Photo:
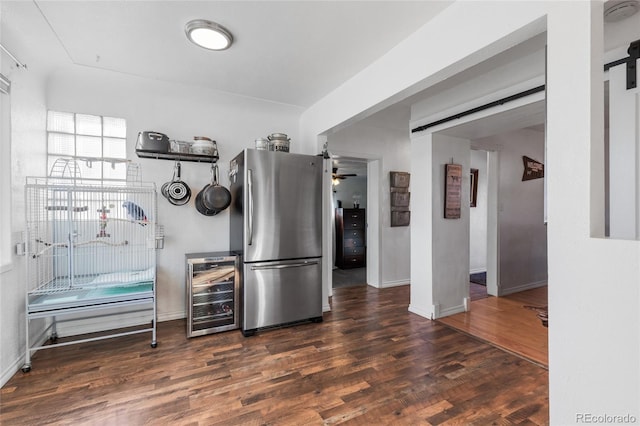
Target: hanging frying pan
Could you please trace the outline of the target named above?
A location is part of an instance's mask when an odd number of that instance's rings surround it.
[[[161,188],[161,192],[167,199],[171,203],[178,206],[186,204],[190,199],[191,195],[191,191],[188,185],[181,180],[181,165],[179,161],[175,165],[172,181],[165,183]]]
[[[196,209],[203,215],[212,216],[217,214],[226,209],[230,205],[231,199],[231,195],[227,188],[226,188],[218,184],[218,169],[217,165],[213,164],[211,170],[212,177],[211,182],[203,187],[201,191],[197,194],[195,204]]]
[[[217,164],[213,164],[211,169],[212,177],[211,185],[203,189],[203,205],[209,209],[215,210],[216,214],[228,208],[231,202],[231,194],[229,190],[219,184],[218,179],[219,177]]]
[[[196,208],[198,212],[206,216],[212,216],[216,214],[218,213],[214,210],[209,209],[204,205],[203,200],[203,191],[207,189],[210,185],[211,184],[207,184],[196,196],[195,203],[194,203]]]

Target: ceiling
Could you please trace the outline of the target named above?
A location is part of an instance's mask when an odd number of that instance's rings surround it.
[[[127,1],[3,1],[3,43],[11,50],[13,43],[31,47],[53,45],[42,49],[45,56],[53,51],[69,62],[148,78],[193,85],[307,108],[388,51],[449,5],[451,1]],[[185,23],[193,19],[212,20],[226,27],[234,35],[234,43],[230,49],[214,53],[189,43],[184,32]]]
[[[333,157],[332,162],[333,168],[337,168],[337,174],[355,174],[359,177],[367,177],[367,161],[362,159],[355,159],[344,157]]]
[[[147,78],[197,86],[307,108],[373,62],[447,7],[453,1],[203,1],[102,1],[2,0],[2,43],[28,64],[30,71],[73,63]],[[411,104],[443,94],[512,61],[529,55],[544,46],[543,35],[493,58],[363,120],[364,125],[408,130]],[[185,23],[196,18],[213,20],[227,27],[234,35],[234,44],[230,49],[219,52],[208,51],[190,43],[183,32]],[[640,13],[629,19],[613,24],[605,24],[605,50],[613,52],[640,38]],[[462,136],[495,134],[502,131],[501,126],[513,127],[514,120],[505,115],[492,122],[479,122],[454,130]],[[544,122],[544,111],[538,108],[534,111],[514,111],[525,127]]]

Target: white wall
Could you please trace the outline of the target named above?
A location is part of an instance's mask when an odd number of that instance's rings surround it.
[[[472,150],[470,157],[470,168],[478,169],[477,200],[476,207],[471,207],[469,212],[470,230],[470,256],[469,269],[471,273],[482,272],[487,271],[487,184],[488,180],[487,169],[487,152],[480,150]]]
[[[499,147],[499,197],[498,201],[499,272],[498,295],[504,295],[547,284],[547,228],[544,222],[544,179],[522,181],[523,167],[522,155],[544,163],[544,133],[529,129],[523,129],[473,141],[474,146]]]
[[[355,124],[328,136],[329,150],[338,150],[341,154],[350,153],[356,158],[363,154],[367,154],[368,158],[375,157],[380,158],[381,163],[380,200],[379,212],[381,219],[381,287],[410,283],[410,227],[390,227],[389,171],[409,171],[410,165],[410,143],[407,129],[380,128],[369,125]],[[374,207],[368,203],[369,210]],[[341,185],[351,178],[342,181]],[[366,197],[366,190],[362,195]]]
[[[25,177],[46,166],[43,151],[46,147],[45,131],[46,121],[45,90],[44,77],[35,70],[28,71],[5,67],[2,72],[12,80],[11,99],[11,138],[10,151],[11,195],[4,199],[2,207],[8,207],[11,215],[11,235],[2,237],[10,239],[10,247],[21,241],[25,222],[24,199],[24,187]],[[25,258],[12,254],[11,259],[11,268],[1,274],[0,285],[0,378],[1,386],[22,366],[25,348],[25,264]],[[35,336],[39,330],[31,330]],[[3,161],[6,153],[3,149]]]
[[[640,315],[640,243],[594,238],[590,235],[603,235],[604,175],[602,52],[602,2],[562,2],[555,5],[548,19],[549,53],[548,61],[547,124],[549,244],[549,289],[550,407],[552,424],[576,423],[576,412],[630,414],[640,420]]]
[[[363,209],[367,209],[367,176],[355,176],[342,179],[338,185],[334,187],[334,191],[333,195],[334,201],[334,206],[338,206],[337,201],[340,200],[343,208],[354,208],[353,194],[360,194],[359,204],[359,208]]]
[[[171,84],[81,67],[70,67],[58,72],[50,78],[47,88],[47,101],[49,109],[119,117],[127,120],[127,157],[141,165],[143,181],[153,181],[158,188],[172,177],[174,165],[172,161],[138,158],[135,154],[135,144],[138,131],[153,130],[167,134],[172,139],[189,140],[198,135],[208,136],[217,141],[220,158],[219,163],[221,183],[228,187],[228,162],[244,148],[253,146],[255,138],[262,137],[274,132],[284,132],[292,138],[291,152],[299,152],[297,125],[300,112],[299,108],[182,85]],[[194,207],[195,195],[210,181],[210,164],[182,162],[182,178],[192,189],[192,200],[185,206],[173,206],[159,194],[158,199],[158,217],[165,230],[165,248],[158,251],[158,313],[160,321],[185,317],[185,253],[229,250],[228,210],[213,217],[202,216]]]

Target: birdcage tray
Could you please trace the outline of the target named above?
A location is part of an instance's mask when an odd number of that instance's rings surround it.
[[[153,283],[140,283],[142,284],[136,285],[95,289],[78,289],[50,294],[40,294],[29,297],[29,314],[40,312],[67,310],[82,307],[86,307],[99,305],[118,304],[128,301],[140,301],[144,300],[153,301]]]
[[[79,307],[90,306],[153,298],[153,269],[142,271],[130,271],[129,273],[105,274],[98,275],[80,282],[75,282],[74,287],[70,287],[70,283],[65,279],[54,280],[39,288],[29,293],[28,304],[29,313],[49,311],[63,309],[71,309]]]

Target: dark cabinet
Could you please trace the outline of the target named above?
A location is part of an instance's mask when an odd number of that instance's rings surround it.
[[[365,209],[359,209],[337,208],[335,212],[336,240],[336,267],[343,269],[362,267],[366,266],[365,219]]]
[[[239,300],[238,257],[228,252],[213,252],[211,253],[195,253],[186,255],[187,283],[187,336],[191,337],[214,333],[239,328]]]

